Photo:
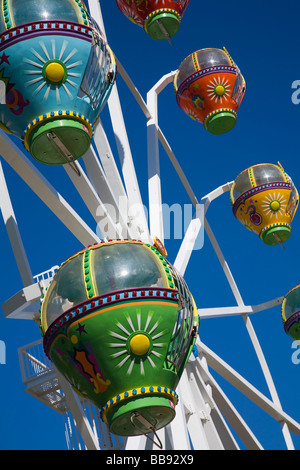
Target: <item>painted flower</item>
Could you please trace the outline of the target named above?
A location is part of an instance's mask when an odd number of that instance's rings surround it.
[[[283,195],[282,196],[279,192],[276,196],[276,193],[271,194],[268,194],[263,201],[262,206],[265,213],[271,218],[273,218],[273,217],[277,219],[279,214],[281,216],[285,214],[287,205],[287,202]]]
[[[78,85],[71,79],[81,77],[81,74],[76,72],[76,68],[82,64],[82,60],[74,60],[78,52],[76,48],[68,51],[69,42],[65,39],[59,51],[56,51],[56,45],[55,40],[51,40],[52,45],[51,50],[48,50],[43,41],[39,41],[40,50],[31,48],[32,59],[25,57],[24,61],[32,67],[24,72],[26,75],[37,76],[24,84],[29,87],[33,87],[33,91],[32,95],[34,96],[45,90],[42,100],[47,101],[51,90],[55,89],[56,101],[58,105],[61,101],[61,93],[63,89],[70,99],[74,98],[71,92],[72,87],[77,88]]]
[[[224,101],[228,101],[228,96],[229,98],[230,94],[231,89],[228,80],[223,77],[216,77],[212,80],[211,80],[207,86],[207,92],[210,99],[216,103],[219,102],[222,104],[224,99]]]
[[[143,326],[141,316],[137,308],[135,321],[132,315],[125,316],[126,320],[122,323],[118,322],[117,325],[118,330],[110,331],[110,335],[116,342],[109,343],[109,347],[118,350],[110,356],[113,359],[118,359],[117,368],[127,368],[126,374],[131,375],[135,363],[139,363],[140,374],[145,375],[145,360],[149,363],[152,368],[156,368],[155,359],[162,356],[159,349],[167,345],[158,340],[167,332],[160,330],[158,321],[154,322],[152,320],[153,314],[150,310]]]

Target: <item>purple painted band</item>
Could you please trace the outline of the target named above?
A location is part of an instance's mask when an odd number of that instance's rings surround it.
[[[226,66],[216,66],[212,67],[206,68],[196,72],[192,75],[190,76],[181,83],[177,91],[176,96],[177,102],[179,102],[181,96],[184,91],[189,88],[190,84],[204,76],[217,73],[231,73],[236,74],[236,67]]]
[[[298,323],[300,319],[300,311],[297,311],[287,319],[284,323],[284,329],[287,334],[288,334],[288,331],[290,328],[294,323]]]
[[[290,189],[291,187],[290,183],[282,182],[272,182],[274,183],[269,183],[257,186],[258,187],[252,188],[250,189],[238,197],[238,198],[234,203],[232,208],[234,216],[236,213],[240,205],[244,203],[246,199],[253,196],[258,193],[266,190],[273,189],[283,188],[286,189]]]
[[[51,339],[57,332],[60,328],[73,321],[73,320],[85,315],[94,310],[122,302],[127,301],[146,299],[157,300],[171,300],[178,303],[179,294],[177,290],[168,288],[162,288],[154,287],[150,289],[147,287],[138,287],[140,288],[135,288],[112,292],[107,294],[91,298],[69,309],[58,317],[48,328],[45,334],[43,343],[45,352],[47,356],[51,341]]]
[[[92,39],[92,29],[91,27],[75,23],[63,21],[39,21],[21,25],[10,29],[0,34],[0,51],[11,45],[28,38],[28,36],[35,37],[45,34],[67,35],[68,36],[81,38],[90,42]]]

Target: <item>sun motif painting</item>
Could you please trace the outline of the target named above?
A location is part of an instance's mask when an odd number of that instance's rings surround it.
[[[152,39],[159,40],[164,40],[173,37],[178,31],[182,17],[189,3],[189,0],[116,0],[117,5],[120,10],[130,21],[139,26],[144,28],[146,32]]]
[[[145,325],[141,326],[141,310],[137,308],[135,317],[134,313],[130,316],[126,316],[126,321],[116,324],[120,332],[111,331],[110,335],[114,341],[119,341],[110,343],[110,347],[115,351],[111,356],[112,359],[119,358],[120,361],[117,367],[126,369],[126,375],[131,375],[135,363],[139,360],[140,368],[140,374],[145,376],[145,368],[144,364],[145,360],[149,362],[152,368],[156,368],[156,358],[161,359],[162,355],[159,349],[168,347],[166,343],[158,342],[159,338],[165,335],[166,331],[160,329],[159,321],[153,324],[152,319],[154,311],[149,310],[148,315],[145,319]]]
[[[202,123],[207,130],[213,134],[223,134],[228,132],[233,129],[236,123],[237,116],[237,112],[244,96],[246,87],[245,81],[240,71],[226,50],[211,48],[199,50],[189,55],[180,65],[174,79],[174,87],[178,106],[190,117],[194,120]]]
[[[115,59],[99,28],[89,15],[83,2],[77,0],[27,1],[26,6],[19,0],[0,0],[0,79],[6,83],[6,104],[2,107],[0,116],[2,129],[22,139],[25,147],[37,161],[48,164],[61,164],[70,163],[82,156],[89,148],[94,130],[94,125],[107,100],[113,85],[116,73]]]
[[[229,81],[222,77],[222,79],[220,78],[215,78],[208,83],[207,88],[207,94],[211,101],[213,101],[216,103],[224,104],[224,103],[228,102],[230,96],[230,92],[232,91],[230,87]]]
[[[178,398],[175,389],[194,345],[198,328],[198,315],[194,301],[182,277],[155,246],[138,241],[116,240],[94,245],[76,254],[63,263],[55,275],[42,303],[40,325],[44,337],[43,344],[47,355],[80,395],[91,400],[100,408],[103,421],[108,423],[111,432],[118,435],[137,435],[157,430],[171,422],[174,417]]]
[[[291,231],[291,224],[297,209],[299,198],[298,193],[291,179],[285,172],[280,164],[276,165],[270,164],[259,164],[251,167],[240,173],[233,183],[230,194],[233,212],[237,219],[250,230],[258,234],[262,241],[268,245],[276,245],[285,242],[290,237]]]
[[[43,90],[42,94],[44,103],[49,99],[49,95],[52,87],[55,87],[56,104],[60,104],[62,100],[61,93],[65,92],[72,99],[72,87],[76,89],[76,84],[73,79],[81,76],[76,70],[82,65],[82,60],[79,58],[77,49],[72,47],[69,42],[65,40],[62,44],[60,51],[56,51],[56,45],[54,39],[51,44],[52,48],[48,51],[43,41],[36,44],[40,47],[31,48],[32,57],[23,59],[28,65],[28,69],[24,71],[24,75],[28,75],[28,79],[24,84],[28,87],[33,87],[33,95],[35,96]]]

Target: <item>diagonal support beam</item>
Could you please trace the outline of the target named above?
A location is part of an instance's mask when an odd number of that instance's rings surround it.
[[[17,220],[14,212],[6,182],[1,161],[0,163],[0,207],[2,212],[3,218],[17,265],[24,287],[29,286],[34,283],[33,277],[27,256],[24,247],[18,226]]]
[[[295,434],[300,434],[300,424],[289,416],[278,406],[260,392],[238,373],[224,361],[219,357],[198,339],[196,344],[199,353],[203,353],[207,361],[208,366],[214,370],[226,380],[258,406],[266,412],[273,418],[280,423],[285,422],[288,426],[289,430]]]
[[[107,103],[110,115],[120,161],[122,169],[123,177],[129,204],[131,221],[138,231],[138,238],[146,242],[151,242],[150,238],[147,217],[143,203],[137,178],[132,155],[123,115],[122,109],[116,84],[114,84]],[[88,0],[91,15],[99,25],[106,38],[105,28],[100,5],[98,1],[94,0]]]
[[[57,217],[84,246],[95,243],[100,241],[98,236],[94,233],[66,201],[54,188],[34,166],[24,152],[20,150],[10,137],[0,130],[0,143],[1,155],[4,159],[33,191]]]
[[[227,307],[205,308],[201,309],[201,308],[198,309],[198,313],[201,319],[206,319],[220,317],[225,317],[237,315],[242,315],[255,313],[275,307],[281,305],[284,297],[280,297],[264,303],[252,306],[247,305],[243,306]]]

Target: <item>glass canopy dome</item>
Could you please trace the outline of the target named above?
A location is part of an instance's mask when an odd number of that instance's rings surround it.
[[[2,13],[0,16],[0,32],[21,25],[38,21],[47,21],[60,19],[62,21],[66,21],[88,25],[87,12],[83,2],[78,0],[26,0],[26,2],[23,0],[2,0],[1,3],[2,9]]]
[[[42,318],[43,329],[45,330],[62,314],[74,306],[86,301],[88,298],[126,289],[142,287],[167,287],[168,285],[163,267],[151,250],[140,244],[124,243],[104,246],[99,249],[90,250],[92,254],[88,261],[83,252],[69,259],[58,271],[51,285],[43,306],[44,318]]]
[[[270,164],[259,164],[252,167],[241,172],[236,179],[232,187],[231,191],[231,195],[232,203],[235,203],[238,198],[244,193],[245,193],[255,186],[260,186],[258,185],[276,182],[287,182],[288,178],[279,166],[274,165]]]
[[[197,69],[202,70],[210,67],[226,65],[231,67],[232,63],[228,55],[224,50],[213,48],[207,48],[199,50],[185,58],[179,67],[174,83],[176,88],[179,88],[180,85],[193,74],[195,73],[195,65],[197,62]]]

